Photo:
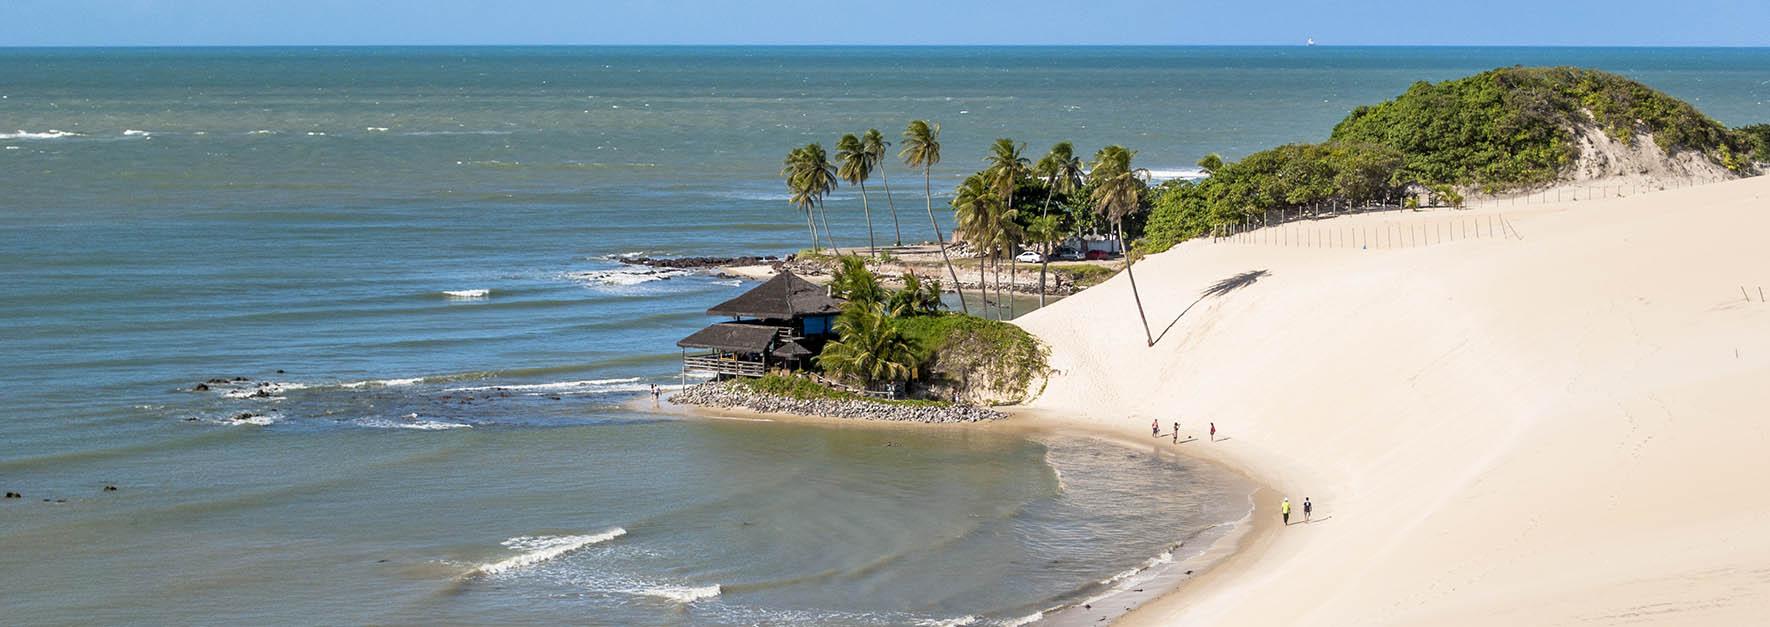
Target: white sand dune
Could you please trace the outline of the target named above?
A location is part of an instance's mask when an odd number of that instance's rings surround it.
[[[1187,586],[1128,615],[1127,624],[1258,625],[1407,625],[1764,624],[1770,603],[1770,315],[1756,289],[1770,290],[1770,176],[1632,197],[1502,211],[1524,239],[1477,239],[1395,250],[1191,242],[1135,266],[1151,326],[1164,338],[1147,348],[1125,275],[1020,320],[1052,345],[1056,376],[1032,407],[1071,422],[1138,434],[1157,417],[1201,438],[1184,449],[1237,466],[1276,491],[1259,502],[1264,529],[1244,538],[1238,554]],[[1444,218],[1443,213],[1348,216],[1317,224],[1360,229]],[[1314,523],[1277,527],[1277,495],[1318,503]],[[1269,274],[1243,288],[1200,300],[1200,291],[1227,277],[1261,269]],[[1215,421],[1226,441],[1206,441],[1206,421]]]

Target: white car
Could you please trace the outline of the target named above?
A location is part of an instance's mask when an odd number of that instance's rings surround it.
[[[1022,252],[1014,258],[1016,261],[1024,263],[1038,263],[1044,261],[1044,257],[1036,251],[1028,250]]]

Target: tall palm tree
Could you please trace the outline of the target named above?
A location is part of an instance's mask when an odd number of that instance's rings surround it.
[[[1039,301],[1041,309],[1045,304],[1045,267],[1056,242],[1063,237],[1060,217],[1052,215],[1044,215],[1031,219],[1025,230],[1028,241],[1036,244],[1042,257]]]
[[[878,254],[870,213],[865,182],[870,176],[877,162],[872,153],[866,151],[860,139],[852,134],[845,134],[838,140],[837,149],[838,173],[841,179],[852,185],[859,185],[868,232],[869,248],[871,255],[876,258]]]
[[[1084,182],[1084,166],[1081,158],[1075,156],[1073,146],[1069,141],[1056,143],[1047,154],[1040,159],[1034,167],[1035,175],[1044,180],[1047,190],[1047,195],[1041,211],[1041,218],[1048,217],[1048,210],[1055,193],[1064,193],[1067,198],[1080,189]],[[1041,263],[1040,274],[1039,303],[1041,309],[1045,304],[1046,279],[1048,272],[1049,257],[1052,251],[1047,240]],[[1056,225],[1052,225],[1052,235],[1056,234]]]
[[[1006,212],[1015,216],[1013,196],[1021,181],[1028,173],[1029,160],[1023,157],[1024,143],[1016,143],[1006,138],[998,138],[992,146],[990,153],[985,159],[987,165],[986,172],[993,192],[1003,200]],[[1006,254],[1010,260],[1010,285],[1017,281],[1017,262],[1015,246],[1019,243],[1016,237],[1007,249],[998,251],[998,263],[1000,254]],[[1014,307],[1011,297],[1007,301],[1010,319],[1014,317]],[[997,283],[997,302],[1003,302],[999,279]],[[1017,224],[1014,231],[1019,231]]]
[[[989,188],[982,175],[969,176],[956,190],[952,203],[956,220],[954,232],[956,239],[962,239],[970,244],[978,253],[979,289],[983,295],[983,315],[987,319],[993,308],[988,296],[989,292],[986,276],[986,260],[990,257],[995,239],[995,206],[1000,202]]]
[[[893,222],[895,237],[895,246],[902,247],[901,229],[895,209],[894,201],[890,190],[888,177],[884,169],[886,151],[890,143],[885,141],[880,131],[875,128],[869,128],[863,135],[861,140],[863,150],[871,156],[879,174],[884,188]]]
[[[788,167],[791,171],[789,178],[798,180],[801,188],[817,208],[825,240],[839,254],[840,250],[835,243],[827,219],[827,211],[824,204],[824,197],[836,188],[838,179],[835,167],[829,162],[827,154],[820,143],[810,143],[795,152],[797,158],[790,158]]]
[[[781,173],[791,194],[790,203],[805,213],[812,245],[811,249],[814,253],[820,250],[816,225],[812,215],[815,204],[811,192],[804,184],[804,180],[799,176],[801,164],[803,160],[802,148],[795,148],[789,152],[783,163]]]
[[[1135,153],[1121,146],[1113,145],[1102,149],[1096,154],[1094,166],[1090,174],[1094,187],[1091,197],[1095,211],[1113,225],[1126,260],[1126,271],[1131,284],[1139,315],[1145,328],[1147,346],[1153,346],[1153,338],[1134,278],[1132,258],[1124,240],[1122,221],[1125,217],[1140,210],[1149,172],[1145,169],[1132,167],[1131,162]]]
[[[908,124],[903,136],[903,143],[899,155],[909,167],[923,169],[928,216],[940,251],[961,303],[962,312],[968,314],[968,307],[965,303],[963,291],[947,251],[944,239],[932,209],[931,182],[931,168],[940,161],[939,124],[931,125],[923,120],[914,120]]]

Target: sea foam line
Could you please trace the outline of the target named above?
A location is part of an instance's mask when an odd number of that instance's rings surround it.
[[[460,387],[448,388],[444,391],[459,392],[500,390],[509,391],[559,391],[589,389],[593,391],[636,391],[628,388],[642,380],[636,376],[631,378],[603,379],[533,384]],[[643,390],[648,388],[637,388]]]
[[[723,588],[717,584],[707,586],[695,587],[684,587],[670,586],[645,589],[638,592],[643,595],[666,599],[685,604],[709,598],[720,596]]]
[[[471,571],[467,575],[495,575],[539,564],[562,556],[585,547],[615,539],[628,533],[624,528],[617,527],[599,534],[564,536],[534,537],[526,536],[509,539],[502,543],[505,547],[528,551],[498,562],[482,564]]]
[[[57,139],[61,138],[82,136],[81,133],[63,131],[55,129],[51,129],[43,132],[34,132],[22,130],[17,130],[13,133],[0,133],[0,140],[9,139]]]

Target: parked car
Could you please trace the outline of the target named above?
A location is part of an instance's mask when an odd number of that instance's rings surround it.
[[[1085,254],[1085,259],[1090,260],[1105,260],[1113,256],[1105,250],[1090,250]]]
[[[1084,259],[1084,254],[1074,248],[1059,248],[1056,253],[1055,258],[1059,260],[1072,261],[1080,261]]]
[[[1013,259],[1022,263],[1038,263],[1044,261],[1044,257],[1036,251],[1028,250],[1022,252]]]

